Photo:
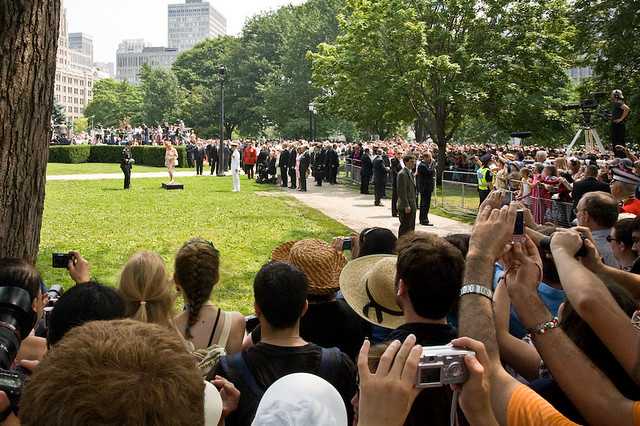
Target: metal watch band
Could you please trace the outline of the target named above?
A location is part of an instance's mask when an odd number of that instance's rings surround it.
[[[467,294],[476,294],[481,295],[487,298],[492,301],[493,299],[493,291],[486,287],[482,285],[476,284],[467,284],[462,287],[460,291],[460,296],[463,296]]]

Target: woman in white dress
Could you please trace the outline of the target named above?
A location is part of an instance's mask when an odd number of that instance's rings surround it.
[[[171,143],[170,141],[165,141],[164,143],[166,151],[165,154],[165,166],[167,167],[170,179],[169,184],[175,183],[174,176],[174,170],[178,163],[178,153],[175,147]]]

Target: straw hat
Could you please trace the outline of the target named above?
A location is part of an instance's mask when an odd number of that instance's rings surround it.
[[[309,284],[309,293],[313,295],[327,295],[335,292],[340,288],[339,281],[340,273],[347,262],[346,258],[327,243],[323,241],[315,239],[308,239],[304,240],[287,242],[274,249],[271,256],[272,260],[288,263],[296,267],[305,273]]]
[[[340,276],[340,289],[347,302],[355,312],[372,324],[394,329],[405,323],[402,310],[396,302],[395,280],[397,256],[387,255],[371,255],[355,259],[345,266]]]

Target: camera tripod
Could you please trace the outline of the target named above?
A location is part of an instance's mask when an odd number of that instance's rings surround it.
[[[570,155],[575,144],[579,140],[582,133],[584,132],[585,146],[587,151],[591,151],[597,148],[601,154],[607,152],[602,144],[599,136],[596,129],[589,126],[582,126],[578,131],[569,145],[565,149],[566,154]]]

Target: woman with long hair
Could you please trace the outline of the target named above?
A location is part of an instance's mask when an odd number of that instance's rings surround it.
[[[224,348],[227,354],[235,353],[240,351],[245,331],[245,317],[238,312],[225,312],[210,301],[211,295],[214,287],[219,281],[220,254],[211,242],[199,238],[195,238],[186,242],[180,249],[175,257],[174,280],[178,291],[182,293],[185,303],[185,310],[174,319],[179,331],[187,341],[191,343],[194,350],[206,350],[214,344]]]
[[[125,302],[126,316],[139,321],[156,324],[174,329],[174,305],[176,297],[174,289],[167,274],[164,262],[158,254],[144,251],[134,254],[125,265],[120,275],[118,289]]]

